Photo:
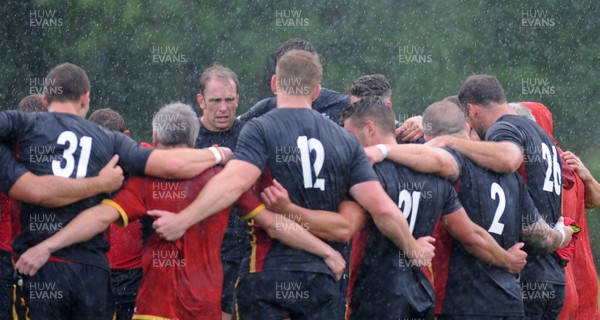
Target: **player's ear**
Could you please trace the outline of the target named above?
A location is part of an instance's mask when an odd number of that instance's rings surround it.
[[[205,108],[204,102],[204,98],[202,94],[200,93],[199,92],[196,96],[196,99],[198,104],[200,108],[200,109],[204,110]]]
[[[156,147],[158,143],[157,137],[157,133],[154,129],[152,135],[152,144],[155,148]]]
[[[320,93],[321,89],[321,85],[319,84],[317,84],[311,93],[311,102],[316,100],[318,97]]]
[[[277,78],[276,74],[274,74],[271,79],[271,89],[274,94],[277,95],[278,90],[277,85]]]
[[[47,96],[45,95],[43,95],[42,100],[43,100],[43,104],[46,109],[48,109],[49,101],[48,103]]]

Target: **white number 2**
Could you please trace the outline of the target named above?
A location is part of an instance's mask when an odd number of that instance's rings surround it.
[[[421,192],[419,191],[410,192],[404,189],[399,194],[398,206],[402,211],[404,216],[408,221],[411,234],[414,229],[415,224],[419,206],[419,201],[421,197]]]
[[[498,199],[498,206],[495,212],[492,224],[488,230],[490,233],[494,233],[500,235],[502,235],[504,227],[504,224],[499,222],[499,221],[503,214],[505,209],[506,203],[505,195],[503,190],[501,186],[494,182],[491,186],[490,196],[494,200]]]
[[[297,146],[300,151],[301,162],[303,175],[304,186],[306,189],[311,188],[318,188],[323,192],[325,189],[325,180],[322,178],[318,178],[319,175],[323,166],[325,156],[324,152],[324,148],[321,142],[314,138],[309,139],[305,136],[299,136],[297,140]],[[316,154],[315,160],[311,169],[310,154],[314,150]],[[312,170],[314,168],[316,180],[313,185]]]
[[[562,194],[561,193],[562,185],[561,186],[562,175],[558,159],[556,147],[552,145],[552,152],[546,143],[542,143],[542,155],[547,163],[547,167],[543,186],[543,190],[549,192],[554,192],[558,195]]]
[[[62,145],[68,144],[68,148],[63,151],[62,158],[65,162],[65,167],[61,166],[62,161],[58,160],[52,160],[52,170],[54,175],[69,178],[75,169],[75,163],[74,154],[78,145],[78,138],[72,131],[65,131],[60,134],[57,140],[57,144]],[[88,164],[90,156],[92,144],[92,138],[88,136],[83,136],[79,142],[81,149],[80,155],[77,166],[76,178],[82,178],[86,176]]]

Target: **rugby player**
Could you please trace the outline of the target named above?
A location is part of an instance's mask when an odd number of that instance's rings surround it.
[[[203,72],[199,80],[199,93],[195,96],[203,115],[199,118],[200,125],[199,133],[195,148],[204,148],[216,145],[223,146],[234,149],[243,123],[235,118],[235,114],[239,100],[237,75],[231,69],[215,64]],[[250,241],[249,235],[250,229],[247,223],[241,220],[239,216],[240,208],[234,205],[231,211],[222,244],[221,257],[223,264],[223,272],[224,276],[222,298],[223,319],[230,319],[232,311],[233,295],[234,286],[245,250],[249,249]]]
[[[452,180],[458,191],[459,198],[470,218],[489,232],[502,247],[507,248],[519,242],[519,235],[525,243],[545,252],[550,252],[569,243],[572,230],[568,228],[553,230],[544,221],[529,198],[527,189],[519,177],[514,174],[498,174],[481,167],[459,153],[451,149],[442,149],[416,145],[386,146],[389,150],[389,158],[419,171],[434,173]],[[442,247],[434,262],[438,300],[437,312],[440,319],[498,319],[524,316],[523,301],[518,278],[505,271],[478,260],[471,256],[465,247],[453,240],[450,245]],[[450,134],[459,141],[469,139],[469,128],[460,109],[451,102],[444,101],[431,105],[424,113],[424,123],[426,140]],[[468,298],[469,304],[463,302]]]
[[[182,149],[166,150],[152,150],[140,147],[132,140],[124,135],[108,131],[93,123],[83,119],[89,108],[90,90],[89,79],[82,69],[69,62],[56,67],[49,72],[45,89],[44,102],[49,112],[27,114],[11,111],[0,113],[0,140],[9,141],[20,146],[17,155],[27,169],[36,174],[52,174],[56,176],[78,178],[94,176],[117,154],[120,165],[127,174],[145,174],[175,178],[190,178],[215,164],[218,152]],[[26,277],[20,281],[17,292],[19,300],[18,306],[21,311],[36,319],[57,319],[80,318],[111,319],[114,311],[107,258],[105,254],[107,246],[101,234],[86,242],[55,252],[50,261],[35,277]],[[100,202],[104,196],[100,195],[85,199],[68,206],[52,209],[24,203],[20,205],[21,230],[14,243],[13,250],[17,257],[28,249],[52,235],[80,212]],[[41,299],[35,298],[50,294],[55,296],[60,293],[61,298]],[[42,160],[37,160],[32,155],[42,156]],[[48,286],[52,287],[49,293]]]
[[[43,103],[43,95],[41,94],[31,94],[20,101],[18,105],[17,110],[24,112],[45,112],[46,110]]]
[[[551,225],[556,224],[561,214],[562,166],[556,146],[550,137],[534,122],[518,115],[508,104],[501,84],[495,77],[488,75],[475,75],[468,78],[461,87],[458,94],[461,106],[475,131],[483,141],[464,140],[449,136],[444,136],[431,140],[434,146],[447,146],[471,159],[476,163],[497,172],[505,173],[518,171],[527,186],[536,207],[546,222]],[[565,296],[565,272],[556,253],[538,254],[528,246],[524,246],[528,256],[528,262],[521,275],[521,281],[524,297],[533,297],[525,299],[525,315],[533,319],[555,319],[561,311]]]
[[[225,209],[188,229],[182,239],[172,242],[162,239],[156,234],[151,235],[143,251],[143,279],[137,299],[135,319],[219,319],[221,315],[221,292],[223,276],[220,260],[221,242],[228,220],[229,209]],[[142,177],[131,177],[113,200],[106,199],[100,204],[85,211],[74,219],[61,231],[23,254],[17,264],[18,268],[29,274],[36,272],[52,252],[85,240],[104,230],[114,221],[126,226],[129,222],[145,215],[148,210],[163,209],[178,211],[188,205],[209,180],[222,169],[215,167],[190,180],[170,180]],[[336,276],[340,275],[346,265],[339,253],[291,221],[277,224],[273,213],[267,211],[252,191],[247,191],[237,201],[244,219],[253,218],[271,236],[289,245],[306,250],[322,258]],[[153,142],[157,149],[192,148],[197,138],[199,125],[190,106],[177,103],[163,107],[153,118]]]
[[[247,123],[240,133],[234,159],[212,180],[191,205],[177,214],[156,211],[150,212],[160,218],[154,222],[155,230],[169,240],[179,239],[188,227],[227,207],[255,182],[267,167],[271,175],[288,190],[294,203],[307,208],[336,211],[346,190],[371,213],[377,226],[403,250],[416,254],[426,263],[433,257],[431,238],[414,239],[398,207],[385,194],[355,137],[310,108],[311,102],[318,97],[320,89],[319,81],[322,75],[322,68],[317,57],[307,51],[291,50],[279,59],[271,84],[271,89],[277,93],[277,109]],[[244,258],[242,274],[238,280],[235,292],[236,319],[280,319],[285,317],[317,319],[339,318],[340,285],[319,258],[268,239],[254,228],[253,232],[252,253]],[[340,251],[343,244],[331,242],[333,247]],[[301,293],[301,299],[286,299],[289,293],[294,297]],[[288,152],[299,157],[282,158]]]

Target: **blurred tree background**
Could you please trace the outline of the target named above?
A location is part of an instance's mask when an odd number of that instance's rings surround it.
[[[162,104],[181,100],[197,108],[195,100],[199,74],[216,61],[229,67],[239,75],[241,100],[237,114],[242,113],[259,100],[271,95],[268,82],[274,69],[273,53],[278,44],[292,37],[299,37],[311,41],[318,49],[324,68],[323,86],[342,91],[358,76],[375,73],[385,74],[392,84],[394,109],[400,120],[422,112],[428,105],[446,96],[456,94],[465,77],[477,73],[495,74],[502,83],[510,101],[540,101],[554,113],[555,136],[564,150],[572,150],[581,157],[596,177],[600,178],[600,152],[595,137],[600,135],[598,107],[600,68],[600,9],[596,0],[566,1],[486,1],[482,0],[414,1],[385,0],[371,3],[356,0],[324,1],[191,1],[87,0],[55,1],[9,0],[0,5],[4,19],[0,32],[1,71],[0,80],[0,110],[14,109],[21,98],[41,90],[43,78],[52,67],[63,62],[73,62],[86,70],[92,83],[91,111],[108,106],[123,114],[135,140],[151,140],[151,117]],[[596,257],[600,258],[600,240],[595,231],[600,224],[600,211],[590,210],[588,214],[591,235]]]

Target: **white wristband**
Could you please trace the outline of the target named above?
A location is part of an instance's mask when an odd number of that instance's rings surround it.
[[[215,158],[216,162],[216,164],[219,164],[222,160],[223,159],[219,150],[218,150],[214,147],[209,147],[208,150],[210,150],[213,154]]]
[[[556,223],[553,229],[557,231],[561,234],[562,237],[561,242],[559,247],[562,247],[565,240],[566,236],[564,229],[565,226],[563,222],[562,221]]]
[[[388,151],[385,145],[381,144],[377,144],[376,147],[382,152],[384,160],[385,159],[388,157]]]

